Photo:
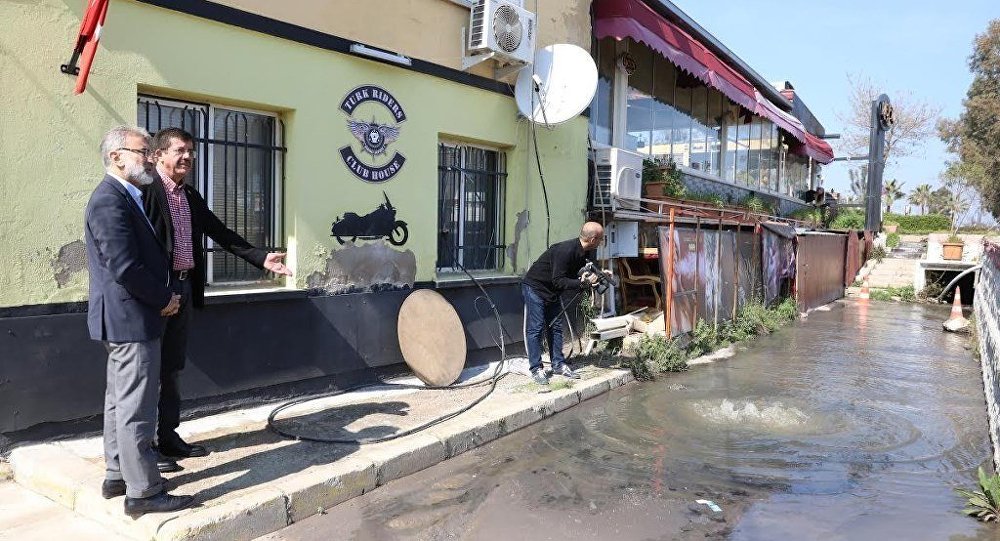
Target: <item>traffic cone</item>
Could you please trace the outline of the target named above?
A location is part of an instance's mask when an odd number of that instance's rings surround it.
[[[870,299],[870,295],[868,277],[867,275],[864,276],[860,292],[858,298],[861,299],[866,300]]]
[[[956,286],[952,309],[949,318],[944,322],[943,326],[945,330],[953,332],[968,332],[968,328],[971,323],[963,316],[960,289]]]

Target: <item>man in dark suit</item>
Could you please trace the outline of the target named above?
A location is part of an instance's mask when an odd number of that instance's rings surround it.
[[[166,247],[175,290],[182,298],[178,313],[168,318],[162,344],[161,384],[157,441],[161,457],[157,467],[164,472],[179,470],[175,459],[207,455],[205,446],[188,444],[176,432],[180,419],[180,393],[178,377],[185,364],[188,331],[192,307],[201,308],[204,303],[206,264],[203,236],[207,235],[219,246],[256,266],[281,275],[291,276],[292,272],[283,264],[284,253],[269,253],[254,246],[226,226],[209,208],[203,197],[186,181],[195,157],[193,136],[179,128],[168,128],[157,133],[152,142],[157,179],[146,189],[145,207],[158,237]]]
[[[141,129],[122,126],[109,131],[102,141],[101,152],[107,174],[94,190],[85,211],[85,234],[89,276],[88,328],[91,338],[103,342],[108,352],[104,421],[104,444],[106,472],[101,494],[108,499],[125,494],[124,511],[134,517],[151,512],[169,512],[189,506],[192,500],[191,496],[175,496],[167,493],[157,467],[157,456],[152,447],[161,361],[161,336],[168,316],[178,311],[180,298],[172,293],[166,251],[157,238],[143,210],[140,186],[152,182],[148,133]]]

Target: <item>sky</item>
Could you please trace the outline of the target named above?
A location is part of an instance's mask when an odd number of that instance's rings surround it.
[[[840,118],[848,115],[849,74],[865,75],[882,84],[891,100],[894,92],[909,91],[914,98],[942,108],[942,117],[957,118],[962,112],[962,102],[972,79],[967,63],[975,35],[984,32],[989,21],[1000,17],[1000,0],[830,0],[818,2],[794,2],[771,0],[671,0],[680,8],[768,81],[790,81],[798,94],[830,134],[844,132]],[[936,136],[925,143],[924,148],[885,171],[884,180],[898,179],[907,193],[921,183],[940,185],[939,175],[949,154]],[[849,194],[848,168],[860,162],[835,162],[824,168],[824,187]],[[893,210],[902,212],[905,202],[896,202]],[[843,155],[834,139],[830,141],[838,155]]]

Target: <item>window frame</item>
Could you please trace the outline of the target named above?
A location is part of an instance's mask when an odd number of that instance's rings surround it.
[[[142,107],[144,102],[179,108],[195,108],[201,111],[203,116],[201,130],[204,135],[195,141],[196,151],[200,161],[197,168],[196,188],[205,200],[210,210],[215,214],[214,187],[216,136],[215,122],[218,109],[267,117],[274,119],[272,134],[273,159],[270,192],[272,203],[270,211],[272,214],[270,235],[277,245],[279,239],[284,239],[284,215],[285,153],[286,153],[284,124],[280,114],[276,112],[210,102],[196,101],[139,92],[137,96],[137,122],[139,114],[138,107]],[[251,285],[259,285],[274,280],[217,280],[215,276],[215,264],[213,254],[217,249],[213,241],[208,235],[204,235],[203,242],[206,253],[205,285],[211,287],[235,287]],[[258,247],[270,251],[277,246]],[[146,125],[149,125],[148,114]],[[161,123],[160,129],[164,129]]]
[[[506,269],[506,252],[505,248],[507,179],[509,175],[507,168],[507,151],[500,147],[478,144],[450,138],[438,138],[437,217],[439,235],[442,223],[441,205],[442,201],[443,165],[441,161],[441,147],[450,147],[460,152],[460,164],[458,171],[461,176],[457,197],[459,216],[455,222],[459,227],[455,235],[456,242],[464,243],[467,213],[466,188],[468,170],[466,149],[476,149],[497,154],[498,169],[488,174],[495,178],[496,204],[491,213],[497,237],[493,246],[495,261],[493,267],[478,269],[468,269],[465,264],[465,246],[459,243],[457,251],[458,266],[443,266],[435,255],[435,273],[439,276],[453,275],[462,272],[462,267],[466,267],[470,273],[503,274]],[[442,238],[438,237],[435,249],[440,254]],[[456,258],[452,256],[453,263]]]

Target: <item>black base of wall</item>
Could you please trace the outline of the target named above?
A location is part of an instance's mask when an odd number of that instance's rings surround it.
[[[387,292],[214,304],[194,313],[189,340],[187,365],[181,377],[186,407],[205,412],[231,406],[353,386],[385,375],[407,371],[398,346],[396,323],[398,311],[409,290]],[[93,424],[103,410],[106,353],[102,345],[88,338],[85,312],[39,315],[10,315],[0,319],[0,438],[15,441],[38,435],[94,430]],[[483,293],[473,286],[438,290],[452,303],[464,324],[469,352],[467,366],[500,359],[494,339],[499,333],[496,320],[487,303],[475,300]],[[500,314],[505,342],[515,353],[522,352],[522,302],[518,283],[486,287]]]

